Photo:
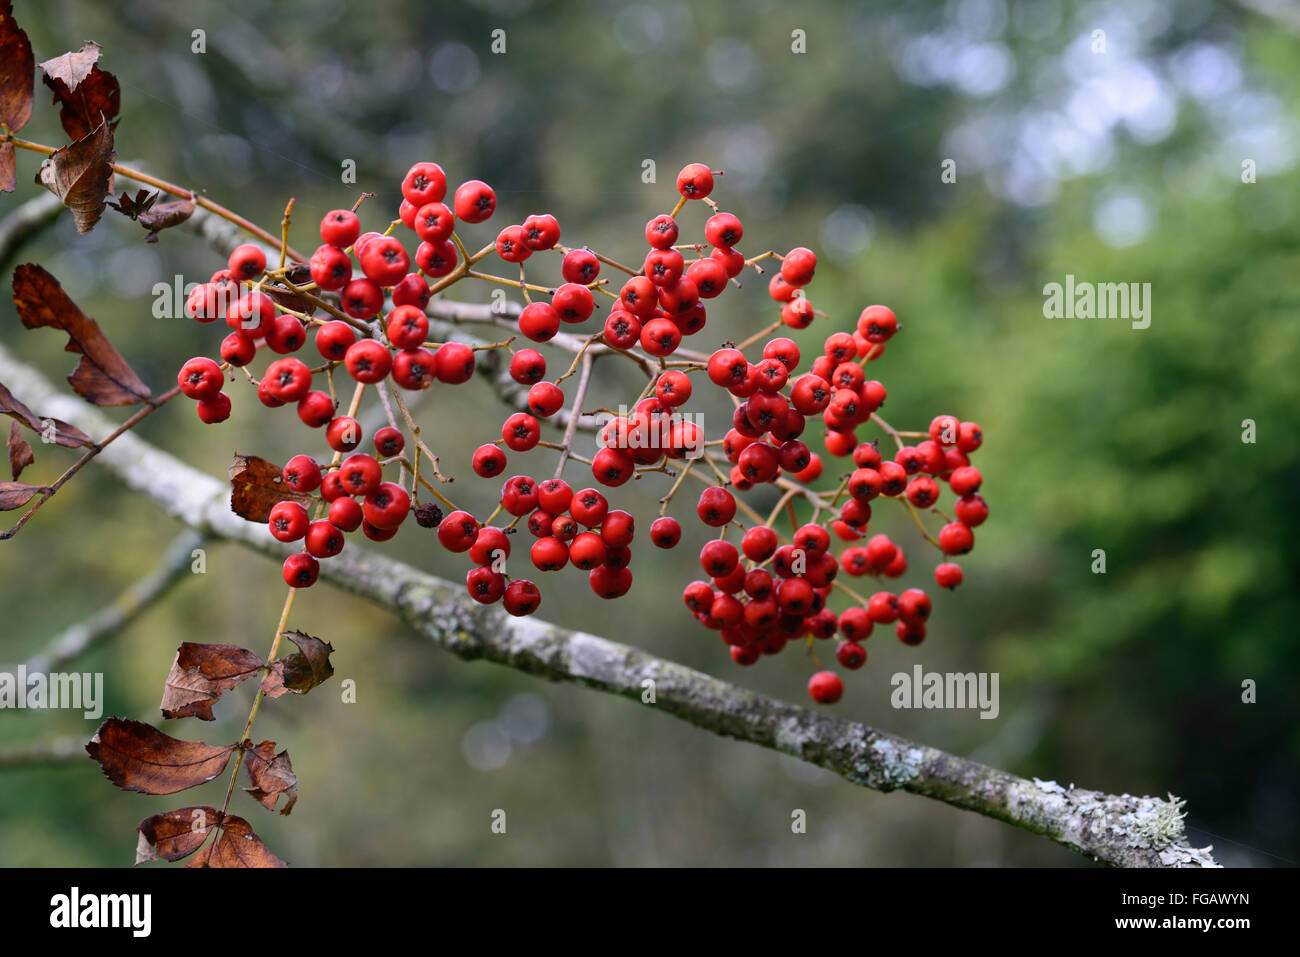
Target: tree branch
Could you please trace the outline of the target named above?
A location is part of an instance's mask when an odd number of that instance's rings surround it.
[[[666,713],[710,731],[770,748],[833,771],[854,784],[882,791],[904,790],[995,818],[1049,838],[1093,860],[1118,866],[1216,866],[1209,849],[1193,849],[1186,844],[1181,800],[1110,794],[1022,778],[879,730],[774,699],[625,645],[530,618],[512,619],[499,608],[476,605],[459,586],[355,546],[321,565],[322,578],[396,613],[415,631],[465,660],[484,659],[531,674],[641,701],[646,681],[653,682],[655,704],[642,706]],[[133,491],[151,499],[175,518],[201,533],[280,558],[290,550],[272,538],[265,526],[248,523],[229,510],[229,485],[196,470],[130,433],[105,449],[97,459]],[[97,410],[60,391],[50,381],[0,346],[0,376],[19,397],[93,434],[107,432],[112,424]]]

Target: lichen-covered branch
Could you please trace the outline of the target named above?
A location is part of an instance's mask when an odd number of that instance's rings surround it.
[[[322,565],[322,577],[339,587],[398,613],[414,630],[462,658],[487,660],[552,680],[573,683],[634,700],[648,711],[661,711],[711,731],[773,749],[833,771],[852,783],[882,791],[905,790],[994,818],[1047,837],[1095,861],[1118,866],[1215,866],[1209,850],[1187,846],[1180,800],[1109,794],[1019,777],[861,724],[780,701],[625,645],[530,618],[511,619],[499,607],[476,605],[462,587],[364,549],[351,548]],[[98,460],[132,490],[147,497],[194,530],[275,556],[285,556],[289,548],[275,541],[265,527],[248,523],[230,511],[228,484],[196,470],[129,433],[105,449]],[[0,345],[0,377],[19,398],[94,435],[105,435],[113,426],[101,412],[64,393]],[[643,703],[652,687],[654,704]]]

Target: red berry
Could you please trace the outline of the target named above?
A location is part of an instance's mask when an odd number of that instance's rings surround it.
[[[720,487],[708,487],[702,491],[697,504],[697,514],[702,522],[713,527],[718,527],[729,524],[736,514],[736,504],[733,495],[725,489]]]
[[[484,604],[491,604],[501,599],[505,591],[506,585],[505,576],[488,566],[471,569],[466,576],[466,583],[469,594],[475,601]]]
[[[514,516],[521,516],[535,509],[538,503],[538,484],[529,476],[514,476],[505,482],[502,488],[500,500],[503,508],[510,514]]]
[[[847,609],[839,616],[838,627],[841,634],[850,641],[856,643],[865,640],[871,633],[873,626],[873,622],[867,610],[861,607],[852,607]]]
[[[475,356],[472,348],[462,343],[448,342],[440,346],[435,354],[437,378],[441,382],[454,385],[464,383],[472,377],[475,367]]]
[[[919,645],[924,639],[926,635],[926,627],[922,621],[900,621],[895,626],[896,634],[902,643],[912,646]]]
[[[988,518],[989,508],[982,495],[978,493],[971,493],[959,499],[954,506],[954,511],[958,521],[971,528],[979,526]]]
[[[369,319],[378,315],[383,305],[383,292],[379,285],[371,278],[359,278],[348,282],[340,292],[340,303],[345,313],[357,319]]]
[[[552,298],[552,305],[559,318],[565,323],[579,323],[588,319],[594,310],[594,302],[591,291],[585,286],[577,283],[565,283],[556,290]]]
[[[329,522],[344,532],[352,532],[361,526],[364,519],[363,507],[353,498],[345,496],[338,498],[331,502],[327,515]]]
[[[318,352],[326,359],[332,361],[340,361],[345,357],[347,350],[356,340],[356,335],[351,326],[340,320],[331,320],[321,325],[317,330],[315,337],[315,341]]]
[[[502,438],[507,446],[513,450],[521,452],[528,451],[535,447],[540,440],[540,426],[538,420],[531,414],[520,412],[510,415],[504,422],[501,431]]]
[[[938,540],[940,548],[948,555],[958,555],[968,553],[974,546],[974,537],[969,527],[959,522],[953,522],[944,526],[939,533]]]
[[[521,349],[510,357],[510,377],[521,385],[533,385],[546,377],[546,357],[535,349]]]
[[[846,641],[837,646],[836,657],[841,666],[850,670],[857,670],[865,664],[867,657],[867,652],[862,646],[852,641]]]
[[[883,591],[874,593],[868,601],[867,611],[872,621],[878,624],[888,624],[893,622],[898,618],[899,608],[897,596],[892,593]]]
[[[223,392],[218,392],[213,396],[199,400],[196,404],[196,411],[200,420],[207,424],[216,424],[226,420],[230,416],[231,402],[228,396]]]
[[[344,460],[337,473],[343,494],[352,495],[368,495],[380,486],[382,479],[382,469],[373,457],[364,453],[357,453]]]
[[[270,298],[259,292],[254,292],[231,303],[226,314],[226,323],[233,330],[241,333],[252,339],[263,338],[272,327],[276,317],[274,303]]]
[[[614,510],[609,512],[601,527],[602,538],[609,546],[618,547],[629,545],[633,539],[635,528],[634,517],[628,512],[621,510]]]
[[[178,382],[181,392],[190,398],[195,400],[210,399],[220,392],[225,380],[220,368],[213,360],[205,357],[196,357],[184,362],[178,374]]]
[[[413,391],[429,388],[436,378],[436,358],[434,353],[422,347],[397,352],[393,357],[392,378],[402,388]]]
[[[488,526],[480,529],[475,540],[468,553],[471,561],[480,565],[490,565],[499,558],[507,558],[511,550],[510,537],[500,528],[493,526]]]
[[[680,194],[687,199],[703,199],[711,193],[714,183],[713,173],[706,164],[692,163],[684,167],[679,173],[676,180],[676,186]]]
[[[491,444],[484,444],[474,451],[471,462],[474,473],[481,477],[489,478],[500,474],[507,465],[507,456],[498,446]]]
[[[312,374],[309,368],[299,359],[292,357],[275,360],[267,368],[263,378],[268,394],[283,403],[298,402],[311,390]]]
[[[733,213],[719,212],[710,217],[705,223],[705,238],[712,246],[722,248],[730,248],[735,246],[741,239],[743,235],[743,224]]]
[[[958,448],[964,453],[968,454],[978,449],[982,443],[982,429],[974,422],[961,422],[959,429],[957,443]]]
[[[839,676],[830,671],[819,671],[810,678],[808,685],[808,691],[813,700],[820,704],[832,704],[841,699],[843,691],[843,683]]]
[[[480,180],[471,180],[464,183],[455,190],[453,205],[456,217],[464,222],[479,223],[488,219],[494,213],[496,202],[495,194],[490,186]]]
[[[552,535],[540,538],[533,544],[530,550],[530,558],[536,568],[541,571],[555,571],[564,567],[569,562],[569,547],[562,541]]]
[[[347,349],[344,362],[348,372],[356,381],[369,384],[377,383],[385,378],[392,369],[392,356],[388,349],[375,339],[364,339],[355,343]]]
[[[385,458],[400,455],[404,448],[404,437],[400,430],[393,427],[383,427],[376,432],[373,437],[373,442],[379,455]]]
[[[440,202],[446,196],[446,175],[438,164],[426,161],[417,163],[410,167],[401,184],[401,191],[404,199],[417,207],[430,203]]]
[[[339,291],[352,279],[352,259],[338,247],[327,244],[318,247],[309,260],[310,276],[319,288],[325,291]]]
[[[935,568],[935,581],[941,587],[954,589],[962,583],[964,576],[961,567],[953,563],[944,562]]]
[[[534,583],[527,580],[515,579],[506,586],[503,598],[503,606],[508,613],[513,616],[523,616],[531,614],[540,606],[541,598],[539,591]]]
[[[386,288],[394,286],[405,277],[410,266],[409,255],[395,236],[384,236],[370,242],[358,257],[365,276],[379,286]]]
[[[431,277],[438,278],[448,275],[456,268],[458,261],[458,252],[454,243],[449,240],[438,242],[422,242],[416,251],[415,262],[422,272]]]
[[[264,272],[266,265],[266,257],[262,249],[255,245],[246,243],[238,246],[231,252],[228,261],[228,269],[234,278],[240,280],[252,280]]]
[[[319,562],[311,555],[304,552],[291,555],[285,560],[283,567],[283,579],[290,587],[297,588],[309,587],[316,582],[319,574]]]
[[[427,339],[429,326],[428,319],[423,310],[413,305],[395,307],[386,318],[386,333],[390,342],[398,349],[412,349],[420,347]]]
[[[256,353],[256,344],[253,340],[239,332],[233,332],[223,339],[220,349],[221,358],[232,366],[241,367],[252,361]]]
[[[310,521],[307,511],[300,503],[291,501],[282,501],[273,506],[270,512],[268,524],[271,535],[281,542],[292,542],[302,538],[306,534]]]
[[[651,247],[659,249],[669,248],[676,243],[678,236],[678,227],[674,219],[666,214],[661,214],[648,221],[645,228],[645,238]]]
[[[559,331],[560,317],[556,310],[550,303],[534,302],[524,308],[518,318],[518,324],[521,334],[534,342],[547,342]]]
[[[894,335],[898,328],[897,318],[892,310],[882,305],[872,305],[863,310],[857,322],[857,329],[868,342],[875,344],[884,343]]]
[[[342,531],[328,520],[320,520],[311,523],[306,534],[304,546],[307,552],[315,558],[327,558],[338,554],[344,546],[344,536]],[[335,503],[347,500],[340,499]]]
[[[392,482],[381,482],[377,487],[366,495],[363,503],[364,519],[377,528],[386,529],[398,527],[405,519],[411,508],[409,495],[402,486]]]
[[[468,513],[462,510],[456,510],[447,515],[438,526],[437,534],[440,542],[446,550],[458,553],[468,551],[475,543],[479,530],[478,522]]]
[[[805,247],[796,247],[783,257],[780,272],[781,277],[791,286],[802,287],[812,281],[816,264],[816,255],[810,250]]]
[[[531,255],[532,251],[524,242],[522,226],[512,225],[501,230],[495,241],[495,248],[498,255],[502,260],[512,263],[521,263]]]
[[[532,214],[525,219],[521,227],[522,238],[524,243],[530,250],[539,251],[554,248],[560,238],[561,233],[559,225],[555,217],[549,214]]]
[[[417,273],[408,273],[393,289],[391,295],[393,307],[408,306],[413,306],[423,311],[427,306],[431,295],[429,286],[425,278]]]
[[[334,450],[340,452],[350,452],[359,445],[362,437],[362,430],[360,424],[355,418],[348,416],[338,416],[331,420],[326,429],[326,442]]]
[[[657,547],[663,549],[670,549],[676,546],[681,539],[682,529],[677,520],[669,516],[661,516],[652,523],[650,530],[650,537],[653,544]]]
[[[965,466],[954,469],[948,481],[953,493],[959,496],[965,496],[976,492],[980,486],[982,477],[978,469],[971,466]]]
[[[354,244],[360,234],[360,221],[354,212],[344,209],[336,209],[326,214],[320,225],[320,235],[323,242],[340,250]]]

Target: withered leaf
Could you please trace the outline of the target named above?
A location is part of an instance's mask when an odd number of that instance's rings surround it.
[[[124,190],[117,199],[107,199],[105,203],[133,220],[137,220],[141,214],[150,209],[161,194],[142,188],[137,190],[134,197]]]
[[[160,708],[165,718],[194,716],[207,721],[214,720],[212,706],[224,692],[233,688],[263,667],[263,660],[253,652],[233,644],[184,642],[179,647],[166,683]]]
[[[161,230],[181,224],[190,218],[195,210],[195,204],[188,200],[178,200],[152,206],[139,214],[137,218],[141,225],[149,230],[146,242],[157,242],[157,235]]]
[[[17,133],[30,118],[32,106],[34,79],[34,57],[29,39],[13,18],[11,0],[0,0],[0,123],[6,124],[11,132]]]
[[[264,523],[269,520],[271,509],[281,501],[296,501],[305,506],[311,502],[311,497],[291,490],[283,481],[282,468],[260,457],[236,454],[229,471],[229,476],[232,488],[231,507],[236,514],[252,522]]]
[[[16,188],[16,153],[11,142],[0,143],[0,192],[13,192]]]
[[[8,455],[13,479],[17,480],[25,467],[34,463],[34,453],[29,443],[24,438],[20,424],[16,420],[10,422],[10,429],[7,444]]]
[[[99,406],[113,406],[134,404],[150,399],[150,391],[102,333],[97,322],[84,314],[66,294],[56,278],[36,264],[23,264],[15,269],[13,281],[13,300],[24,326],[30,329],[48,326],[63,330],[70,338],[64,350],[82,354],[80,362],[68,379],[74,390],[82,397]]]
[[[60,105],[60,120],[69,137],[76,140],[85,136],[103,120],[114,126],[120,107],[120,86],[114,75],[96,66],[102,48],[92,41],[86,43],[80,51],[69,52],[39,64],[44,72],[43,83],[53,91],[55,104]]]
[[[291,310],[308,315],[312,314],[316,305],[304,296],[294,291],[290,287],[277,283],[268,283],[263,286],[261,291],[280,305]]]
[[[148,724],[130,719],[110,718],[103,722],[86,747],[88,754],[99,763],[106,776],[121,789],[156,795],[175,793],[204,783],[221,774],[237,745],[215,747],[203,743],[178,740],[167,735]]]
[[[135,864],[160,859],[174,862],[188,856],[200,847],[207,839],[221,818],[221,812],[212,806],[189,806],[151,816],[137,824],[138,840]]]
[[[4,384],[0,382],[0,414],[8,414],[56,444],[69,448],[74,448],[93,445],[93,441],[82,431],[67,423],[57,419],[45,419],[36,415],[32,410],[13,396]]]
[[[243,789],[269,810],[274,810],[279,796],[284,795],[288,800],[279,813],[286,815],[290,813],[298,797],[296,789],[297,779],[293,771],[287,750],[275,753],[275,742],[267,740],[245,754],[244,761],[252,787]]]
[[[277,659],[271,663],[269,672],[263,680],[261,689],[267,697],[278,698],[288,691],[300,694],[306,693],[332,676],[334,671],[328,655],[334,650],[329,643],[301,632],[291,631],[283,634],[299,648],[299,652]]]
[[[113,146],[113,131],[107,122],[101,122],[97,127],[69,145],[57,150],[42,163],[35,180],[36,184],[44,186],[56,195],[73,213],[75,226],[80,234],[87,234],[100,219],[106,206],[106,197],[111,193],[113,172],[112,165],[116,156]]]
[[[246,820],[228,814],[223,820],[214,842],[193,858],[185,867],[238,868],[285,868],[287,864],[272,853],[255,833]]]
[[[0,482],[0,511],[9,511],[23,506],[35,496],[48,490],[47,486],[35,486],[20,482],[15,481],[11,482]]]

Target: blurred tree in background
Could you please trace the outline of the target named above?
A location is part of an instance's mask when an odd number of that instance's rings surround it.
[[[17,2],[16,14],[43,60],[95,38],[123,87],[117,153],[274,227],[287,197],[296,197],[294,242],[307,248],[318,216],[369,189],[368,226],[388,221],[410,163],[435,158],[454,182],[479,177],[497,186],[500,212],[482,236],[535,210],[555,213],[568,243],[637,256],[643,222],[672,205],[675,170],[695,159],[726,170],[715,197],[745,221],[745,252],[807,244],[823,259],[810,297],[831,317],[798,337],[806,352],[873,301],[892,305],[904,328],[873,371],[890,389],[889,420],[909,429],[949,411],[984,426],[984,491],[993,509],[958,593],[937,595],[929,640],[914,650],[877,634],[866,669],[850,676],[840,713],[1020,773],[1108,790],[1186,797],[1191,837],[1228,865],[1295,863],[1300,726],[1295,719],[1297,640],[1297,366],[1300,24],[1211,1],[1068,3],[1044,0],[861,3],[545,2],[209,2]],[[268,815],[257,828],[293,864],[1071,864],[1068,852],[1000,824],[912,798],[870,793],[777,755],[708,736],[641,708],[431,652],[384,614],[320,587],[295,612],[295,626],[330,638],[339,675],[357,680],[356,706],[321,695],[268,711],[257,733],[279,738],[289,726],[303,795],[292,826]],[[172,536],[170,522],[90,468],[0,553],[1,661],[19,661],[140,576]],[[66,219],[20,254],[48,265],[152,385],[166,384],[183,358],[216,349],[210,328],[150,316],[155,281],[203,279],[219,265],[202,242],[177,230],[152,247],[121,218],[79,239]],[[106,673],[107,713],[148,717],[178,638],[264,645],[281,599],[277,566],[222,545],[198,576],[77,666]],[[0,864],[126,864],[136,838],[121,822],[171,805],[107,788],[89,760],[62,767],[2,771]],[[598,606],[578,575],[544,583],[544,616],[633,644],[783,697],[801,699],[807,670],[790,654],[741,672],[679,606],[682,553],[637,554],[638,587],[616,606]],[[236,397],[231,422],[205,430],[185,406],[167,406],[140,431],[216,475],[234,450],[276,458],[309,437]],[[919,662],[928,670],[1001,672],[1001,716],[892,710],[888,677]],[[1115,319],[1045,319],[1042,288],[1071,274],[1081,281],[1151,283],[1151,327]],[[478,382],[427,402],[421,415],[449,469],[466,474],[479,420],[499,414]],[[775,315],[760,280],[711,316],[699,348],[748,333]],[[93,729],[78,713],[4,713],[0,748]],[[58,337],[23,336],[7,297],[0,310],[5,343],[53,374],[67,372]],[[412,529],[392,543],[397,556],[454,579],[460,566]],[[880,523],[909,549],[911,585],[930,580],[918,537],[891,514]],[[24,136],[62,142],[52,112],[39,110]],[[21,597],[12,582],[39,568],[42,598]],[[234,707],[203,738],[238,734]],[[510,809],[509,837],[491,835],[488,816]],[[808,835],[790,834],[790,809],[808,810]],[[662,488],[628,492],[647,516]],[[1241,703],[1242,680],[1258,682],[1258,704]],[[791,53],[792,30],[806,31],[807,53]],[[1096,548],[1107,552],[1107,574],[1090,573]],[[642,183],[643,160],[655,160],[659,183]],[[1258,442],[1242,443],[1242,420],[1257,422]],[[489,52],[494,29],[505,30],[506,53]],[[36,163],[24,156],[18,181],[29,185]],[[457,491],[479,509],[493,493]],[[39,190],[23,184],[0,213]],[[205,30],[206,53],[192,53],[193,30]],[[350,159],[357,185],[339,182]]]

